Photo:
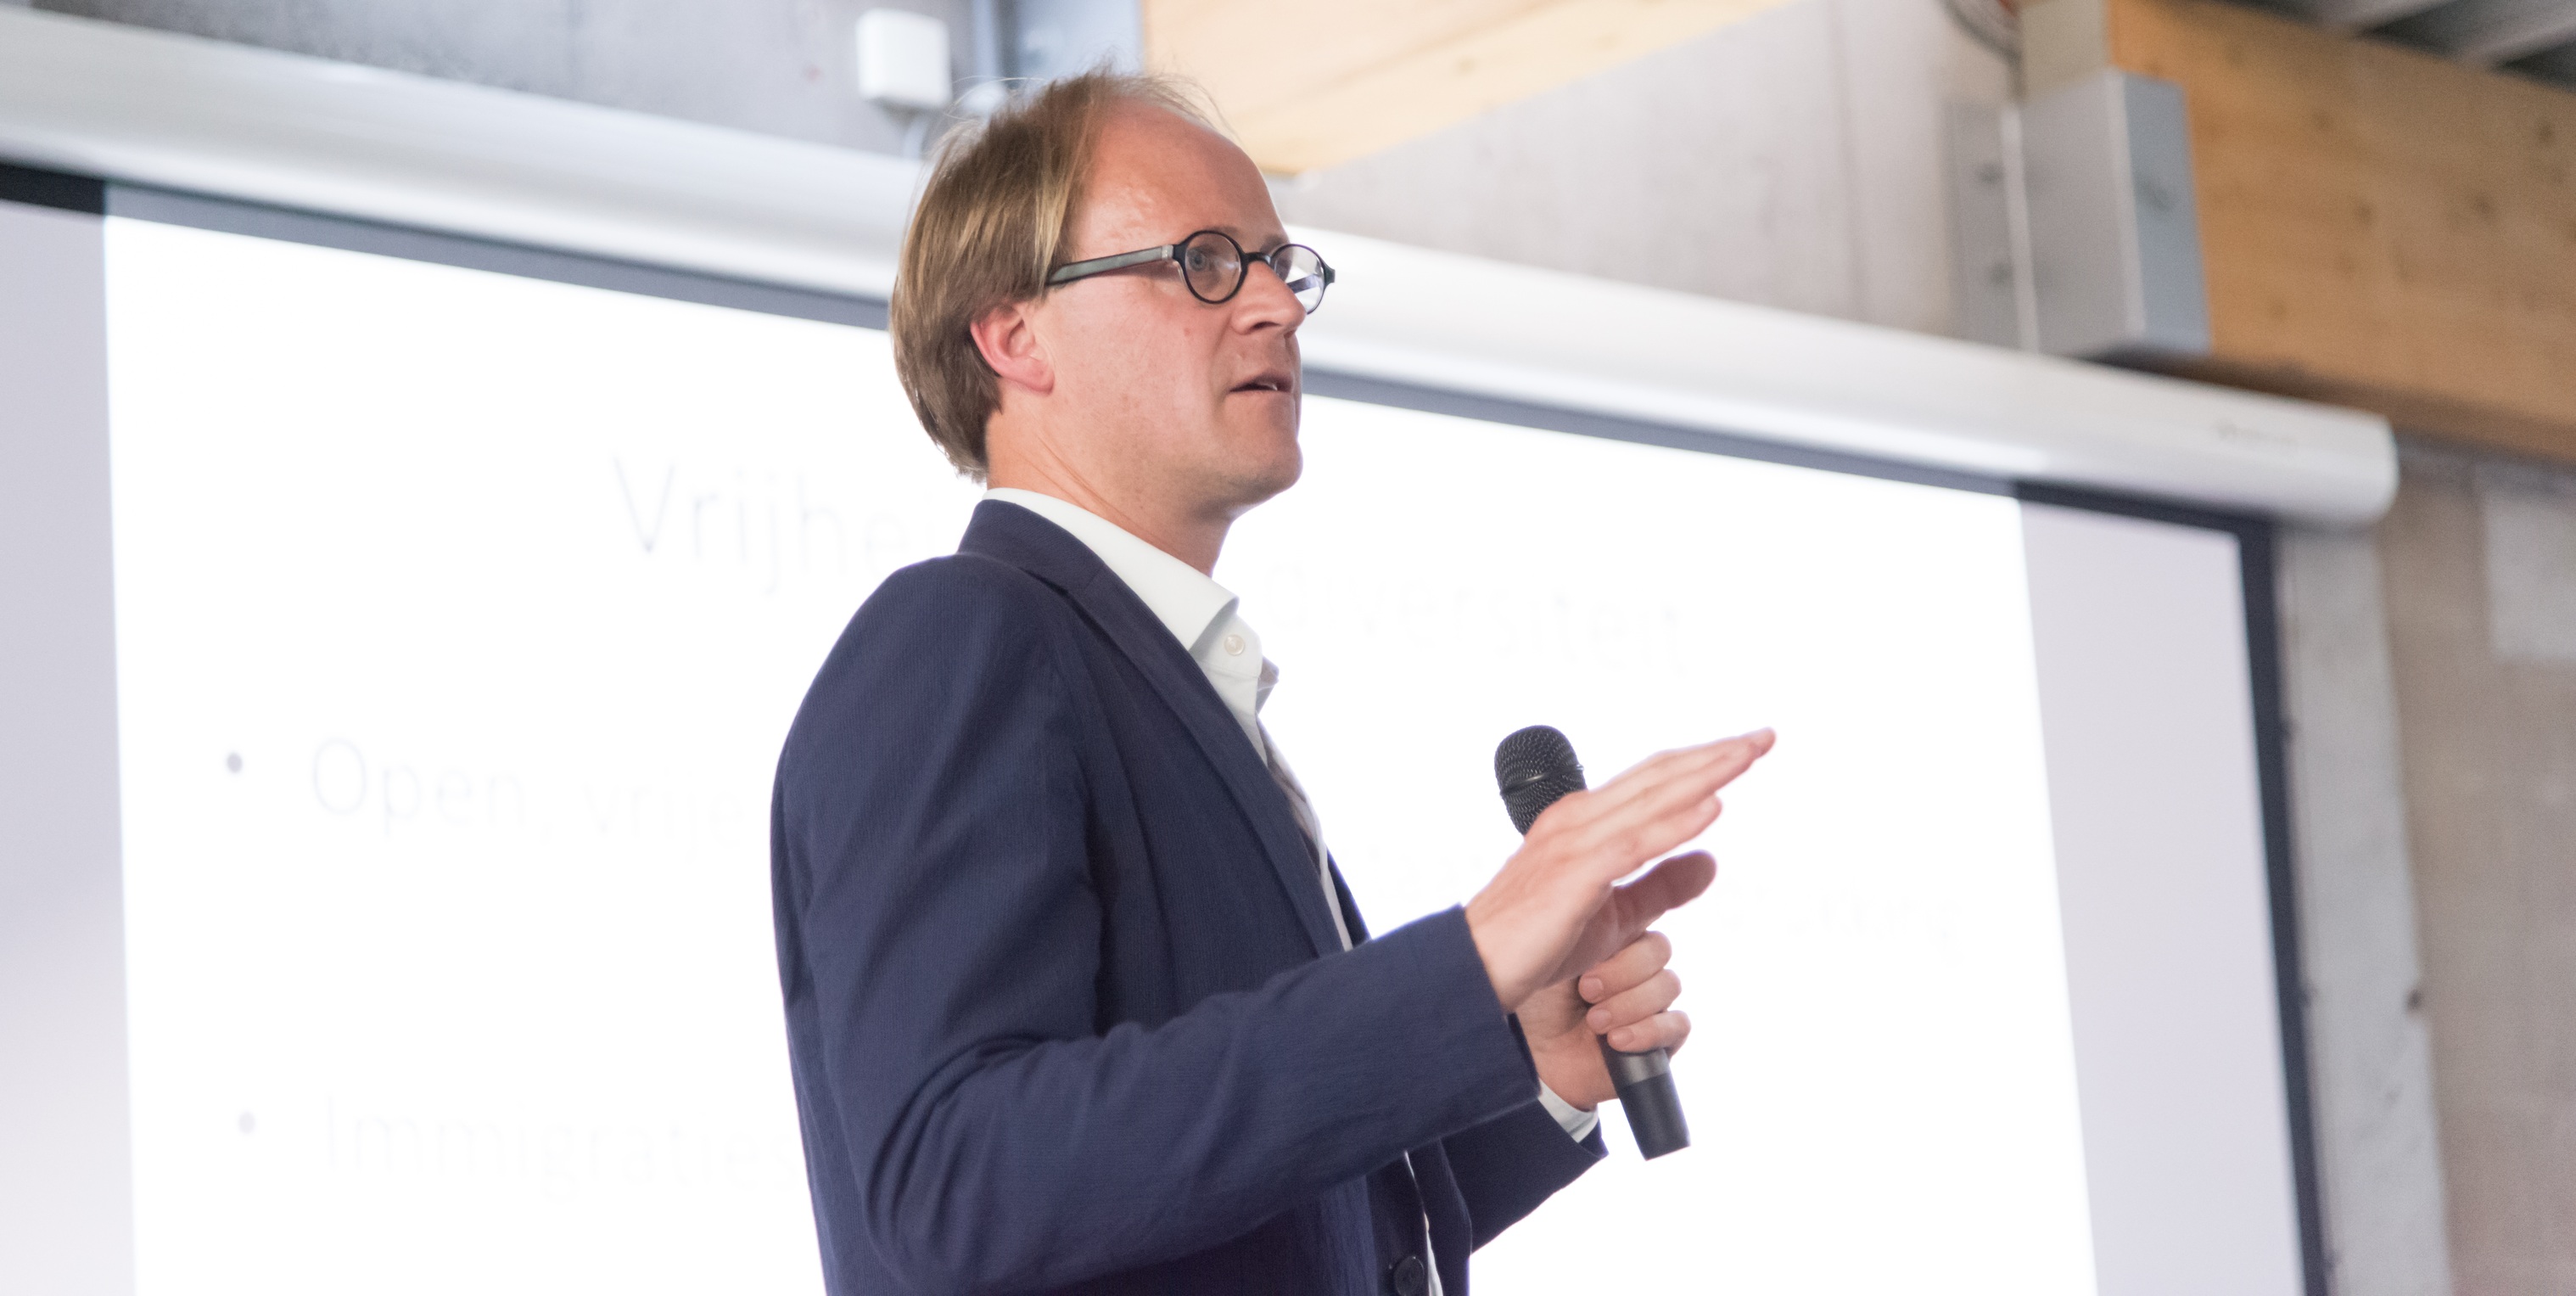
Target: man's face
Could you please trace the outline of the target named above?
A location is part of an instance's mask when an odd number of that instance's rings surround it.
[[[1294,484],[1299,474],[1299,355],[1295,334],[1305,312],[1266,264],[1250,263],[1241,291],[1222,305],[1202,302],[1188,290],[1176,265],[1168,261],[1088,278],[1052,289],[1029,313],[1055,375],[1068,446],[1089,472],[1185,505],[1191,512],[1231,519]],[[1083,260],[1175,243],[1202,229],[1223,230],[1255,258],[1287,241],[1262,178],[1247,156],[1224,139],[1165,110],[1126,103],[1104,121],[1064,261]]]

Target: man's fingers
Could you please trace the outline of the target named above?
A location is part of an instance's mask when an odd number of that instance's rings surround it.
[[[1657,755],[1612,780],[1604,792],[1631,782],[1649,787],[1675,782],[1704,783],[1712,791],[1741,774],[1770,749],[1776,738],[1771,730],[1767,729]]]
[[[1643,931],[1664,914],[1703,895],[1714,880],[1715,862],[1706,852],[1693,852],[1664,860],[1633,883],[1613,889],[1608,916],[1613,938],[1624,942],[1613,953],[1578,976],[1577,992],[1588,1003],[1596,1003],[1637,983],[1661,968],[1670,957],[1670,944],[1661,934]]]
[[[1606,809],[1565,823],[1558,830],[1571,852],[1588,857],[1606,852],[1624,857],[1629,863],[1612,874],[1613,878],[1629,871],[1641,860],[1657,855],[1704,830],[1717,816],[1716,783],[1707,779],[1705,769],[1696,777],[1681,777],[1647,786]]]
[[[1542,985],[1563,980],[1617,949],[1660,913],[1697,895],[1707,887],[1710,864],[1695,859],[1635,890],[1614,889],[1620,879],[1706,831],[1724,809],[1715,793],[1771,750],[1773,735],[1763,731],[1655,756],[1599,790],[1566,796],[1538,818],[1512,862],[1466,906],[1469,925],[1500,1000],[1507,1006],[1524,1001]]]
[[[1702,850],[1668,858],[1632,883],[1615,888],[1611,902],[1616,923],[1621,931],[1638,931],[1651,925],[1666,913],[1702,896],[1713,882],[1716,870],[1713,858]]]
[[[1609,1034],[1620,1028],[1649,1019],[1672,1007],[1681,990],[1680,978],[1670,969],[1666,967],[1629,989],[1612,995],[1589,1010],[1586,1016],[1586,1025],[1596,1033]]]
[[[1687,1039],[1691,1026],[1686,1014],[1676,1009],[1659,1013],[1649,1019],[1613,1030],[1606,1038],[1611,1048],[1623,1052],[1642,1052],[1659,1047],[1676,1053]]]
[[[1561,829],[1570,829],[1611,816],[1646,798],[1661,794],[1666,798],[1695,799],[1692,788],[1705,778],[1709,792],[1731,780],[1769,748],[1773,740],[1769,729],[1755,733],[1656,754],[1592,791],[1566,798],[1541,818],[1561,820]]]
[[[1656,758],[1567,809],[1574,811],[1550,829],[1565,834],[1576,851],[1588,855],[1605,850],[1635,860],[1658,854],[1695,836],[1718,816],[1714,793],[1748,769],[1771,744],[1766,730],[1755,737],[1733,739]]]
[[[1674,805],[1654,819],[1630,825],[1606,839],[1587,843],[1579,848],[1581,856],[1590,862],[1599,881],[1613,882],[1652,860],[1702,835],[1721,815],[1724,803],[1712,794],[1693,802]]]
[[[1768,729],[1754,733],[1661,753],[1642,762],[1603,785],[1596,800],[1601,803],[1599,813],[1607,814],[1630,802],[1669,789],[1686,789],[1703,786],[1710,792],[1736,777],[1768,750],[1773,740]]]
[[[1669,960],[1671,947],[1668,938],[1657,932],[1646,932],[1582,974],[1577,983],[1578,994],[1588,1004],[1596,1004],[1636,986],[1662,969]]]

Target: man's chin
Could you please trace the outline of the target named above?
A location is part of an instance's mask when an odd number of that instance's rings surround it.
[[[1295,397],[1289,397],[1287,408],[1260,419],[1234,419],[1226,439],[1232,452],[1225,476],[1233,494],[1248,508],[1268,499],[1296,484],[1302,473],[1302,452],[1298,439]]]
[[[1254,474],[1248,474],[1238,480],[1233,494],[1238,502],[1237,512],[1246,511],[1284,492],[1296,484],[1302,473],[1302,462],[1292,458],[1285,466]]]
[[[1302,455],[1292,439],[1283,452],[1256,461],[1235,464],[1234,471],[1226,474],[1225,491],[1231,513],[1236,516],[1267,501],[1295,485],[1302,475]]]

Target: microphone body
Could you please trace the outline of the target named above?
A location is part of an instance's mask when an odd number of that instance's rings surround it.
[[[1514,732],[1498,746],[1495,757],[1497,782],[1515,828],[1525,834],[1540,814],[1561,798],[1588,785],[1568,739],[1558,730],[1541,724]],[[1642,1157],[1650,1160],[1689,1146],[1691,1140],[1671,1074],[1668,1051],[1660,1048],[1638,1053],[1620,1053],[1599,1037],[1600,1050]]]

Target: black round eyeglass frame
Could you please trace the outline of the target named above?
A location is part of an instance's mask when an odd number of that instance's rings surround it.
[[[1248,256],[1235,238],[1217,229],[1197,230],[1176,243],[1066,264],[1048,275],[1047,284],[1055,286],[1122,269],[1168,261],[1181,266],[1183,283],[1196,298],[1209,304],[1223,304],[1239,294],[1255,261],[1268,265],[1309,315],[1319,308],[1326,289],[1337,279],[1334,271],[1312,248],[1291,242],[1259,256]],[[1205,256],[1217,253],[1221,244],[1223,260],[1233,265],[1233,281],[1215,296],[1203,288],[1190,260],[1193,251]]]

